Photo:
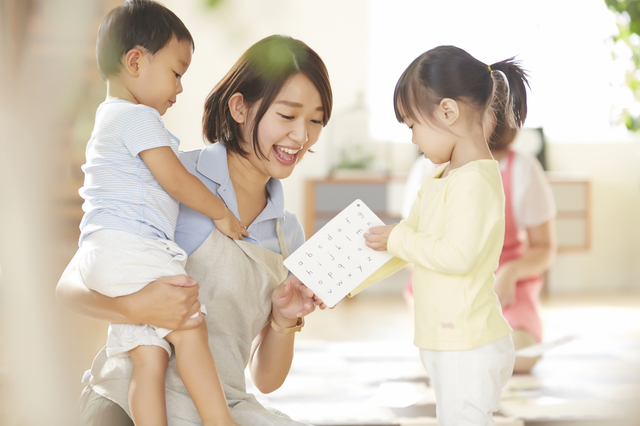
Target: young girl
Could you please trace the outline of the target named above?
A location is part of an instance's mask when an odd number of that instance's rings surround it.
[[[421,55],[405,70],[398,82],[394,94],[396,117],[413,131],[412,141],[426,157],[436,164],[444,164],[429,175],[419,192],[407,220],[398,224],[372,228],[366,237],[367,245],[377,250],[386,250],[405,261],[414,263],[415,341],[436,393],[438,422],[442,425],[493,425],[492,412],[497,411],[501,390],[513,370],[514,351],[510,328],[503,316],[493,287],[504,236],[504,196],[498,163],[493,159],[485,138],[485,128],[497,117],[505,117],[503,125],[513,128],[520,127],[526,117],[526,73],[511,59],[487,66],[456,46],[440,46]]]
[[[503,315],[513,329],[512,335],[515,351],[541,342],[543,337],[542,323],[539,307],[540,292],[543,286],[543,274],[553,263],[556,255],[555,226],[556,207],[550,185],[541,165],[535,156],[511,148],[518,130],[496,126],[490,139],[491,155],[499,162],[505,197],[505,236],[494,288],[501,303]],[[405,191],[406,203],[403,216],[407,218],[416,193],[428,175],[436,166],[424,157],[417,158],[407,179]],[[541,357],[516,357],[513,372],[517,374],[528,374]],[[410,277],[403,293],[410,310],[413,311],[413,285]]]

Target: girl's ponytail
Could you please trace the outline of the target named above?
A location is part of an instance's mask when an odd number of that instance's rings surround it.
[[[402,74],[396,86],[394,94],[394,106],[397,120],[402,123],[405,119],[433,118],[435,108],[443,98],[447,98],[468,103],[483,113],[487,110],[496,117],[496,129],[516,129],[522,126],[527,116],[527,97],[528,75],[513,58],[495,63],[489,66],[478,60],[465,51],[455,46],[439,46],[424,53],[414,60]]]
[[[496,116],[497,126],[515,129],[520,128],[523,124],[527,115],[527,98],[526,87],[529,87],[527,72],[522,68],[517,61],[513,57],[493,64],[488,67],[494,84],[494,88],[491,99],[489,103],[489,107]]]

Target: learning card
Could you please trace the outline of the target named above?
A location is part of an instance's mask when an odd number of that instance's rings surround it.
[[[365,245],[364,234],[369,232],[370,227],[384,225],[383,221],[361,201],[357,199],[332,219],[284,261],[284,265],[331,308],[339,301],[393,257],[387,251],[375,251]]]

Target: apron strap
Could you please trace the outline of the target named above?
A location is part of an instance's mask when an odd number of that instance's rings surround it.
[[[280,247],[281,253],[283,257],[283,260],[287,258],[289,254],[287,247],[285,243],[285,239],[282,231],[280,225],[280,218],[276,218],[276,231]]]

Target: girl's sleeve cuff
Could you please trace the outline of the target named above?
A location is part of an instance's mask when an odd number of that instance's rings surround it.
[[[406,233],[412,229],[403,221],[396,225],[390,234],[387,243],[387,251],[394,256],[402,257],[401,254],[403,245],[402,243],[406,238]]]

